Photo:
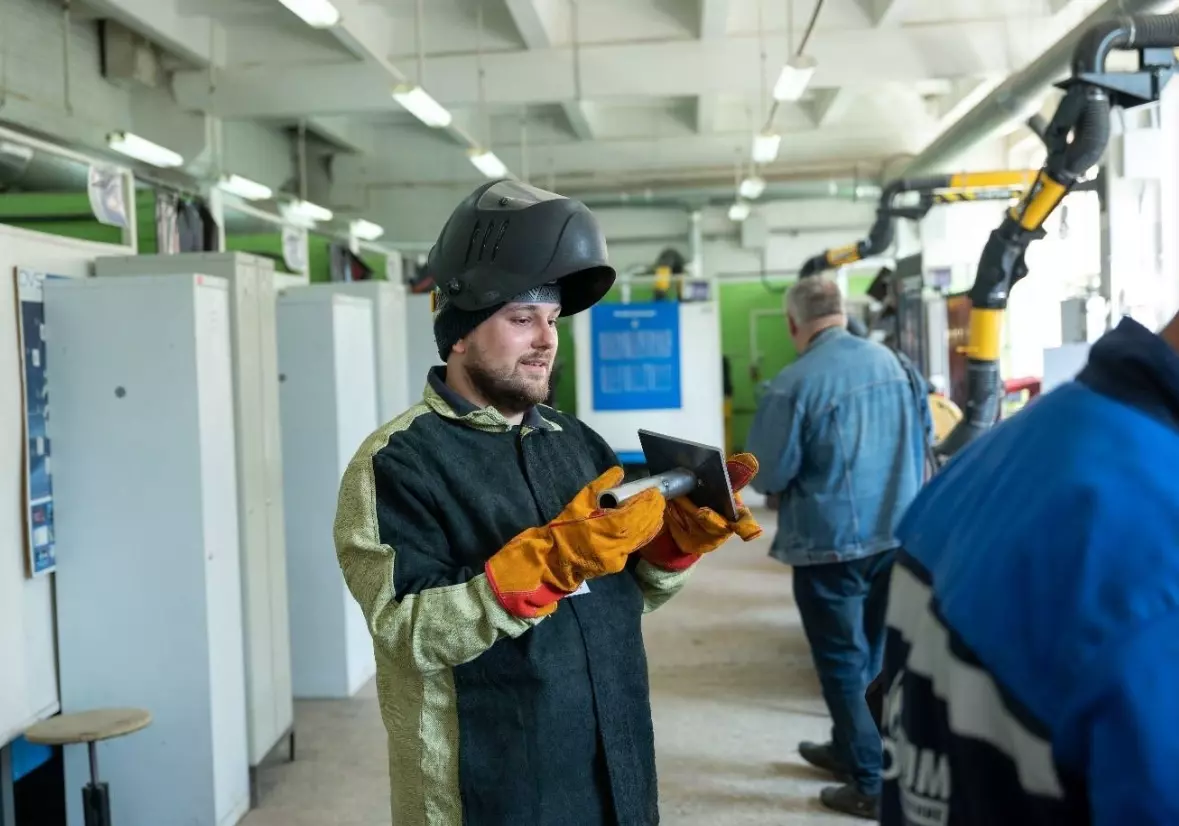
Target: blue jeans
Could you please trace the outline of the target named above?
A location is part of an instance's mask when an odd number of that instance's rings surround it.
[[[889,577],[896,549],[846,562],[793,567],[794,593],[828,708],[833,720],[833,742],[836,756],[851,774],[855,786],[865,794],[879,795],[881,788],[882,745],[880,736],[865,699],[866,687],[881,670],[885,635],[885,620]]]

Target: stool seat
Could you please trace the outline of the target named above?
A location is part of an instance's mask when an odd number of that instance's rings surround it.
[[[24,737],[29,743],[57,746],[97,742],[127,735],[145,729],[152,721],[151,713],[143,709],[127,708],[94,709],[78,713],[57,715],[34,725],[25,732]]]

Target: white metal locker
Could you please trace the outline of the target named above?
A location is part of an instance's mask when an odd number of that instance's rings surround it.
[[[422,399],[426,387],[428,373],[432,366],[443,364],[439,357],[433,331],[433,319],[430,294],[408,294],[407,299],[407,387],[411,404],[415,404]]]
[[[273,262],[263,257],[233,252],[100,258],[95,261],[97,277],[162,275],[200,272],[224,278],[229,283],[235,416],[246,667],[251,774],[283,738],[289,735],[294,756],[293,708],[282,483],[281,426],[278,407],[278,375],[275,324],[275,275]]]
[[[54,478],[58,563],[56,593],[62,711],[68,713],[109,706],[143,707],[155,718],[148,730],[100,745],[102,779],[110,783],[113,820],[123,826],[184,826],[196,822],[219,826],[235,825],[249,808],[249,778],[228,286],[223,279],[189,276],[46,281],[45,290],[49,392],[53,402]],[[79,789],[89,778],[85,749],[66,749],[66,782],[70,826],[82,823]]]
[[[315,285],[316,289],[327,290],[365,298],[372,302],[374,318],[374,345],[376,357],[378,421],[382,423],[390,421],[403,413],[420,398],[420,391],[409,395],[410,376],[407,316],[407,295],[405,286],[399,283],[375,281],[335,282]],[[412,377],[415,382],[424,382],[424,376]]]
[[[293,685],[296,698],[344,698],[352,696],[375,674],[375,659],[370,636],[361,610],[347,588],[334,552],[333,527],[340,480],[351,457],[377,426],[372,306],[369,300],[309,287],[284,290],[278,300],[278,331],[288,553]]]

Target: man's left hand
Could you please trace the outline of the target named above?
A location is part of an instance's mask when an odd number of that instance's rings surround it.
[[[698,507],[685,496],[667,502],[664,531],[639,552],[650,563],[667,570],[683,570],[695,563],[704,554],[715,550],[735,534],[747,542],[759,537],[763,530],[741,499],[739,492],[752,480],[758,471],[758,462],[752,454],[742,452],[727,460],[727,468],[737,507],[737,521],[730,521],[711,509]]]

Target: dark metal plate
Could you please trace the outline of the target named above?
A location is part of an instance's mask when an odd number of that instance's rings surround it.
[[[736,504],[727,470],[726,457],[721,449],[641,429],[638,433],[649,471],[653,475],[677,469],[685,469],[694,473],[698,481],[697,489],[687,496],[696,506],[710,508],[730,521],[736,521],[738,517]]]

